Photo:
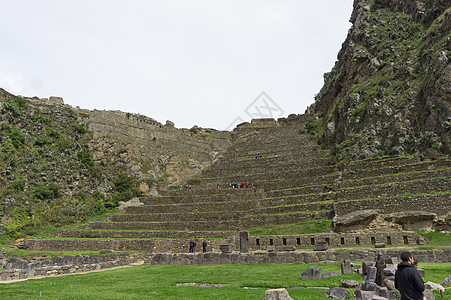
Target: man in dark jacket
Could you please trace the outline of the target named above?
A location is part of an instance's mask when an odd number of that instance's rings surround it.
[[[423,300],[423,292],[425,289],[424,283],[417,269],[413,267],[414,260],[410,252],[402,252],[401,257],[402,262],[398,265],[398,269],[395,274],[395,287],[400,291],[401,295],[401,300]]]

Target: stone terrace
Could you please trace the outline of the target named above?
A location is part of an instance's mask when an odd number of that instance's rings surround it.
[[[235,137],[233,144],[198,175],[181,183],[184,187],[174,186],[160,192],[160,196],[140,199],[144,205],[137,207],[129,207],[120,213],[112,215],[106,221],[89,223],[82,229],[61,232],[51,237],[25,241],[24,246],[29,249],[42,250],[97,250],[102,249],[147,251],[152,252],[187,252],[189,239],[196,240],[199,246],[204,239],[208,242],[208,251],[218,251],[219,245],[229,243],[239,248],[238,231],[265,225],[292,224],[312,220],[320,220],[364,209],[380,209],[383,214],[415,209],[445,215],[451,206],[451,161],[447,159],[421,161],[416,157],[390,157],[359,161],[340,167],[329,165],[329,153],[320,149],[312,137],[305,133],[304,126],[307,116],[303,115],[277,121],[258,120],[238,126],[233,133]],[[251,237],[252,249],[263,249],[269,245],[301,247],[311,246],[313,236],[298,236],[280,237]],[[318,235],[315,241],[328,241],[340,245],[356,245],[356,239],[364,244],[374,243],[375,239],[370,240],[363,236],[330,233]],[[414,243],[418,241],[414,233],[398,234],[378,232],[377,237],[385,241],[390,234],[394,243]],[[249,188],[232,189],[228,186],[232,183],[249,183]],[[190,185],[192,189],[184,189],[185,184]]]

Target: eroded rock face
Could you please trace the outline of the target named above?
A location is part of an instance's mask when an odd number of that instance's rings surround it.
[[[401,0],[397,1],[383,0],[356,0],[350,21],[353,25],[338,55],[338,60],[331,72],[324,75],[325,83],[310,110],[318,118],[319,128],[324,129],[322,139],[325,145],[331,148],[335,147],[339,159],[371,157],[379,153],[395,154],[420,153],[430,157],[443,153],[450,153],[451,141],[451,72],[450,56],[451,40],[448,35],[451,29],[450,0],[420,1]]]
[[[352,230],[362,230],[366,229],[369,224],[379,215],[380,211],[378,210],[361,210],[363,211],[358,211],[339,217],[335,217],[333,221],[333,227],[335,232],[346,232]]]
[[[396,213],[391,215],[393,222],[402,225],[403,230],[413,230],[429,228],[433,228],[433,222],[437,215],[433,213],[424,212],[420,211],[409,211],[405,212]]]

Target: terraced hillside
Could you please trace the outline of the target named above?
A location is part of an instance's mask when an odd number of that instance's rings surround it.
[[[111,249],[120,251],[131,250],[155,252],[187,252],[189,240],[196,240],[199,246],[206,239],[209,251],[217,251],[221,244],[230,243],[239,248],[239,231],[266,225],[297,224],[304,221],[332,219],[336,214],[341,216],[364,209],[379,209],[382,214],[415,210],[433,213],[436,219],[444,216],[445,223],[451,220],[445,218],[451,207],[451,159],[423,161],[416,157],[388,157],[355,162],[344,166],[329,166],[329,152],[319,149],[312,136],[305,131],[306,115],[301,115],[279,120],[255,120],[250,124],[243,124],[234,130],[235,139],[231,147],[198,175],[160,192],[159,196],[140,199],[142,206],[129,207],[101,222],[90,222],[82,228],[66,231],[41,239],[25,240],[24,248],[38,250],[92,250]],[[403,227],[384,227],[369,234],[360,232],[282,235],[276,236],[251,236],[251,249],[265,249],[270,246],[310,247],[319,241],[325,241],[332,245],[373,244],[380,241],[391,244],[408,244],[421,242],[419,236],[410,231],[409,224]],[[244,188],[231,188],[232,183],[250,185]]]

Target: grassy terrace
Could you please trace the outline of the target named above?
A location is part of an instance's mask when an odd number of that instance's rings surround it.
[[[273,225],[268,225],[250,228],[248,230],[251,235],[257,235],[261,236],[268,235],[294,235],[301,234],[322,233],[329,232],[332,224],[332,220],[310,220],[312,221],[301,222],[293,224]]]
[[[339,202],[344,202],[363,201],[373,200],[388,199],[406,198],[409,197],[425,197],[430,196],[447,195],[451,194],[451,190],[449,191],[438,192],[432,193],[420,193],[416,194],[408,193],[402,195],[390,196],[374,197],[368,198],[364,198],[345,200]]]
[[[76,275],[39,279],[0,285],[1,296],[5,299],[159,299],[263,299],[267,289],[284,287],[288,289],[290,296],[294,299],[327,299],[327,291],[319,289],[289,289],[295,287],[339,287],[341,279],[361,280],[361,275],[352,274],[318,280],[300,280],[300,274],[313,264],[299,264],[277,265],[253,264],[251,265],[174,266],[153,266],[149,265],[111,270],[80,275]],[[451,263],[443,264],[420,263],[420,267],[426,270],[424,281],[440,282],[448,275],[451,268]],[[321,267],[323,272],[340,272],[340,264],[314,264]],[[219,287],[176,286],[185,283],[203,284],[209,286],[216,284],[223,284]],[[445,293],[445,299],[451,299],[451,290],[447,289]]]
[[[321,211],[310,211],[292,212],[281,213],[271,214],[262,214],[248,215],[244,216],[244,218],[263,217],[274,216],[293,215],[312,214],[316,214],[325,213],[329,211],[330,210],[323,210]]]

